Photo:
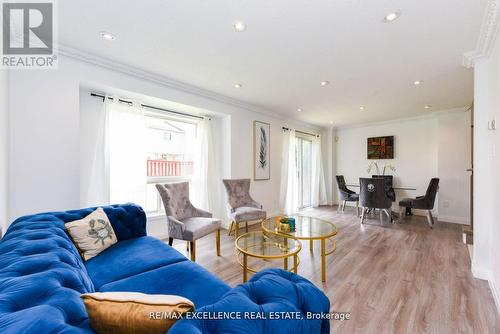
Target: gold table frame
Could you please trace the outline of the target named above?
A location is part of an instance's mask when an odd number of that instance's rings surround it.
[[[248,234],[262,234],[263,238],[267,237],[268,238],[273,237],[268,235],[263,231],[256,231],[252,232],[246,233],[238,237],[235,241],[235,247],[236,257],[238,262],[241,266],[243,270],[243,282],[247,282],[248,276],[248,271],[256,274],[257,270],[253,269],[248,266],[248,256],[259,259],[268,260],[283,259],[283,266],[284,270],[291,271],[297,273],[299,262],[298,254],[302,248],[301,242],[295,239],[293,239],[296,243],[296,250],[292,252],[288,252],[277,255],[258,255],[250,252],[246,249],[239,247],[238,242],[241,238],[245,238],[248,237]],[[293,257],[294,266],[290,269],[288,267],[288,258]],[[277,241],[274,242],[274,246],[272,241],[268,241],[270,246],[280,248],[280,243]],[[284,236],[283,241],[284,244],[288,245],[288,238]]]
[[[293,234],[297,231],[289,232],[283,232],[279,231],[276,227],[272,229],[267,228],[264,224],[268,221],[274,221],[278,217],[273,217],[262,220],[261,227],[264,232],[280,236],[284,238],[289,238],[297,240],[309,240],[310,244],[310,251],[313,252],[313,244],[314,240],[321,240],[321,258],[322,278],[322,282],[326,282],[326,256],[330,255],[336,251],[336,241],[332,239],[338,234],[338,229],[336,225],[328,221],[319,218],[311,217],[300,215],[292,215],[293,218],[302,217],[314,219],[331,225],[334,227],[334,231],[331,233],[319,236],[313,236],[309,237],[305,236],[297,236]],[[326,247],[326,242],[329,241],[333,243],[333,248],[327,252]]]

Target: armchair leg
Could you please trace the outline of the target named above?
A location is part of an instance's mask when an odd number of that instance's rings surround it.
[[[360,209],[362,210],[360,223],[363,224],[364,224],[364,222],[366,211],[367,209],[363,207]]]
[[[342,212],[344,212],[345,211],[346,201],[347,200],[344,200],[342,206]]]
[[[245,222],[245,232],[248,233],[248,222]]]
[[[427,217],[428,223],[431,229],[434,225],[434,221],[431,210],[428,210],[427,213]]]
[[[237,239],[239,236],[239,222],[235,222],[235,238]]]
[[[400,206],[399,213],[399,223],[403,223],[403,218],[404,220],[406,208],[402,206]]]
[[[191,261],[195,262],[196,260],[196,248],[195,241],[191,241],[189,242],[190,246],[190,250],[192,251],[190,251]]]
[[[356,201],[356,207],[357,217],[360,217],[359,208],[359,201]]]
[[[188,240],[186,243],[186,251],[189,252],[190,248],[190,243]]]
[[[169,236],[168,241],[169,246],[172,246],[173,244],[173,239],[174,238],[170,237]]]
[[[220,256],[220,229],[217,229],[216,232],[216,252],[217,256]]]
[[[231,220],[228,231],[228,236],[230,236],[232,231],[234,222],[232,221]]]

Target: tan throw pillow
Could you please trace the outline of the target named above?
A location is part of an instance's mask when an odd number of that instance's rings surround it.
[[[65,228],[69,234],[73,242],[80,252],[84,260],[89,260],[117,242],[117,239],[111,224],[106,214],[102,208],[97,208],[96,210],[84,218],[80,220],[69,222],[65,224]]]
[[[106,292],[102,293],[90,293],[81,295],[88,314],[91,326],[98,334],[118,333],[125,334],[158,333],[164,334],[185,313],[194,309],[194,304],[188,299],[180,296],[172,295],[151,295],[133,292]]]

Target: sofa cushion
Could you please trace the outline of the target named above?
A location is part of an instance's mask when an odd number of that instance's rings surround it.
[[[231,218],[236,222],[249,221],[264,219],[266,218],[266,211],[257,208],[251,207],[239,207],[231,214]]]
[[[305,318],[308,312],[319,314],[329,312],[330,304],[328,299],[323,292],[316,287],[309,281],[295,274],[279,269],[265,269],[252,277],[249,282],[238,286],[227,293],[217,303],[195,310],[199,312],[208,312],[213,315],[219,312],[239,312],[242,318],[245,312],[251,312],[255,315],[259,313],[264,315],[267,319],[263,320],[227,319],[223,321],[215,319],[204,320],[200,319],[186,319],[178,321],[170,330],[168,334],[199,333],[207,334],[214,333],[259,333],[274,334],[317,333],[328,334],[330,330],[330,321],[317,319],[309,320]],[[287,312],[290,316],[294,311],[302,316],[297,319],[271,319],[271,311],[275,316],[277,312]]]
[[[122,241],[112,246],[97,256],[91,259],[85,263],[88,273],[94,284],[96,290],[100,290],[100,287],[108,283],[119,280],[174,263],[184,261],[188,261],[187,258],[174,249],[163,242],[155,238],[146,236],[134,239]]]
[[[221,220],[216,218],[198,217],[192,217],[181,220],[183,224],[184,222],[185,229],[183,232],[183,236],[184,240],[196,240],[220,229],[221,224]]]
[[[94,257],[117,242],[116,236],[107,216],[102,208],[98,208],[87,216],[82,219],[66,223],[65,228],[73,242],[81,254],[85,261]]]
[[[148,294],[169,294],[182,296],[191,300],[197,308],[214,303],[220,299],[230,288],[228,285],[202,267],[191,261],[187,260],[180,262],[174,263],[152,270],[148,271],[114,282],[109,283],[100,287],[100,291],[129,291],[140,292]]]

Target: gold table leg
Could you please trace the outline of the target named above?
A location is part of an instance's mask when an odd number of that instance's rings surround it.
[[[247,256],[244,252],[243,254],[243,281],[244,283],[247,282]]]
[[[217,256],[220,256],[220,229],[217,229],[216,232],[216,252]]]
[[[239,223],[237,222],[235,222],[235,238],[236,240],[239,236]]]
[[[286,257],[283,259],[284,263],[284,270],[288,270],[288,257]]]
[[[295,274],[297,274],[298,268],[298,255],[296,255],[298,254],[294,255],[294,270],[293,270]]]
[[[321,258],[322,276],[322,282],[326,282],[326,245],[326,240],[325,239],[321,239]]]
[[[312,238],[310,241],[310,251],[313,252],[313,247],[314,247]]]

